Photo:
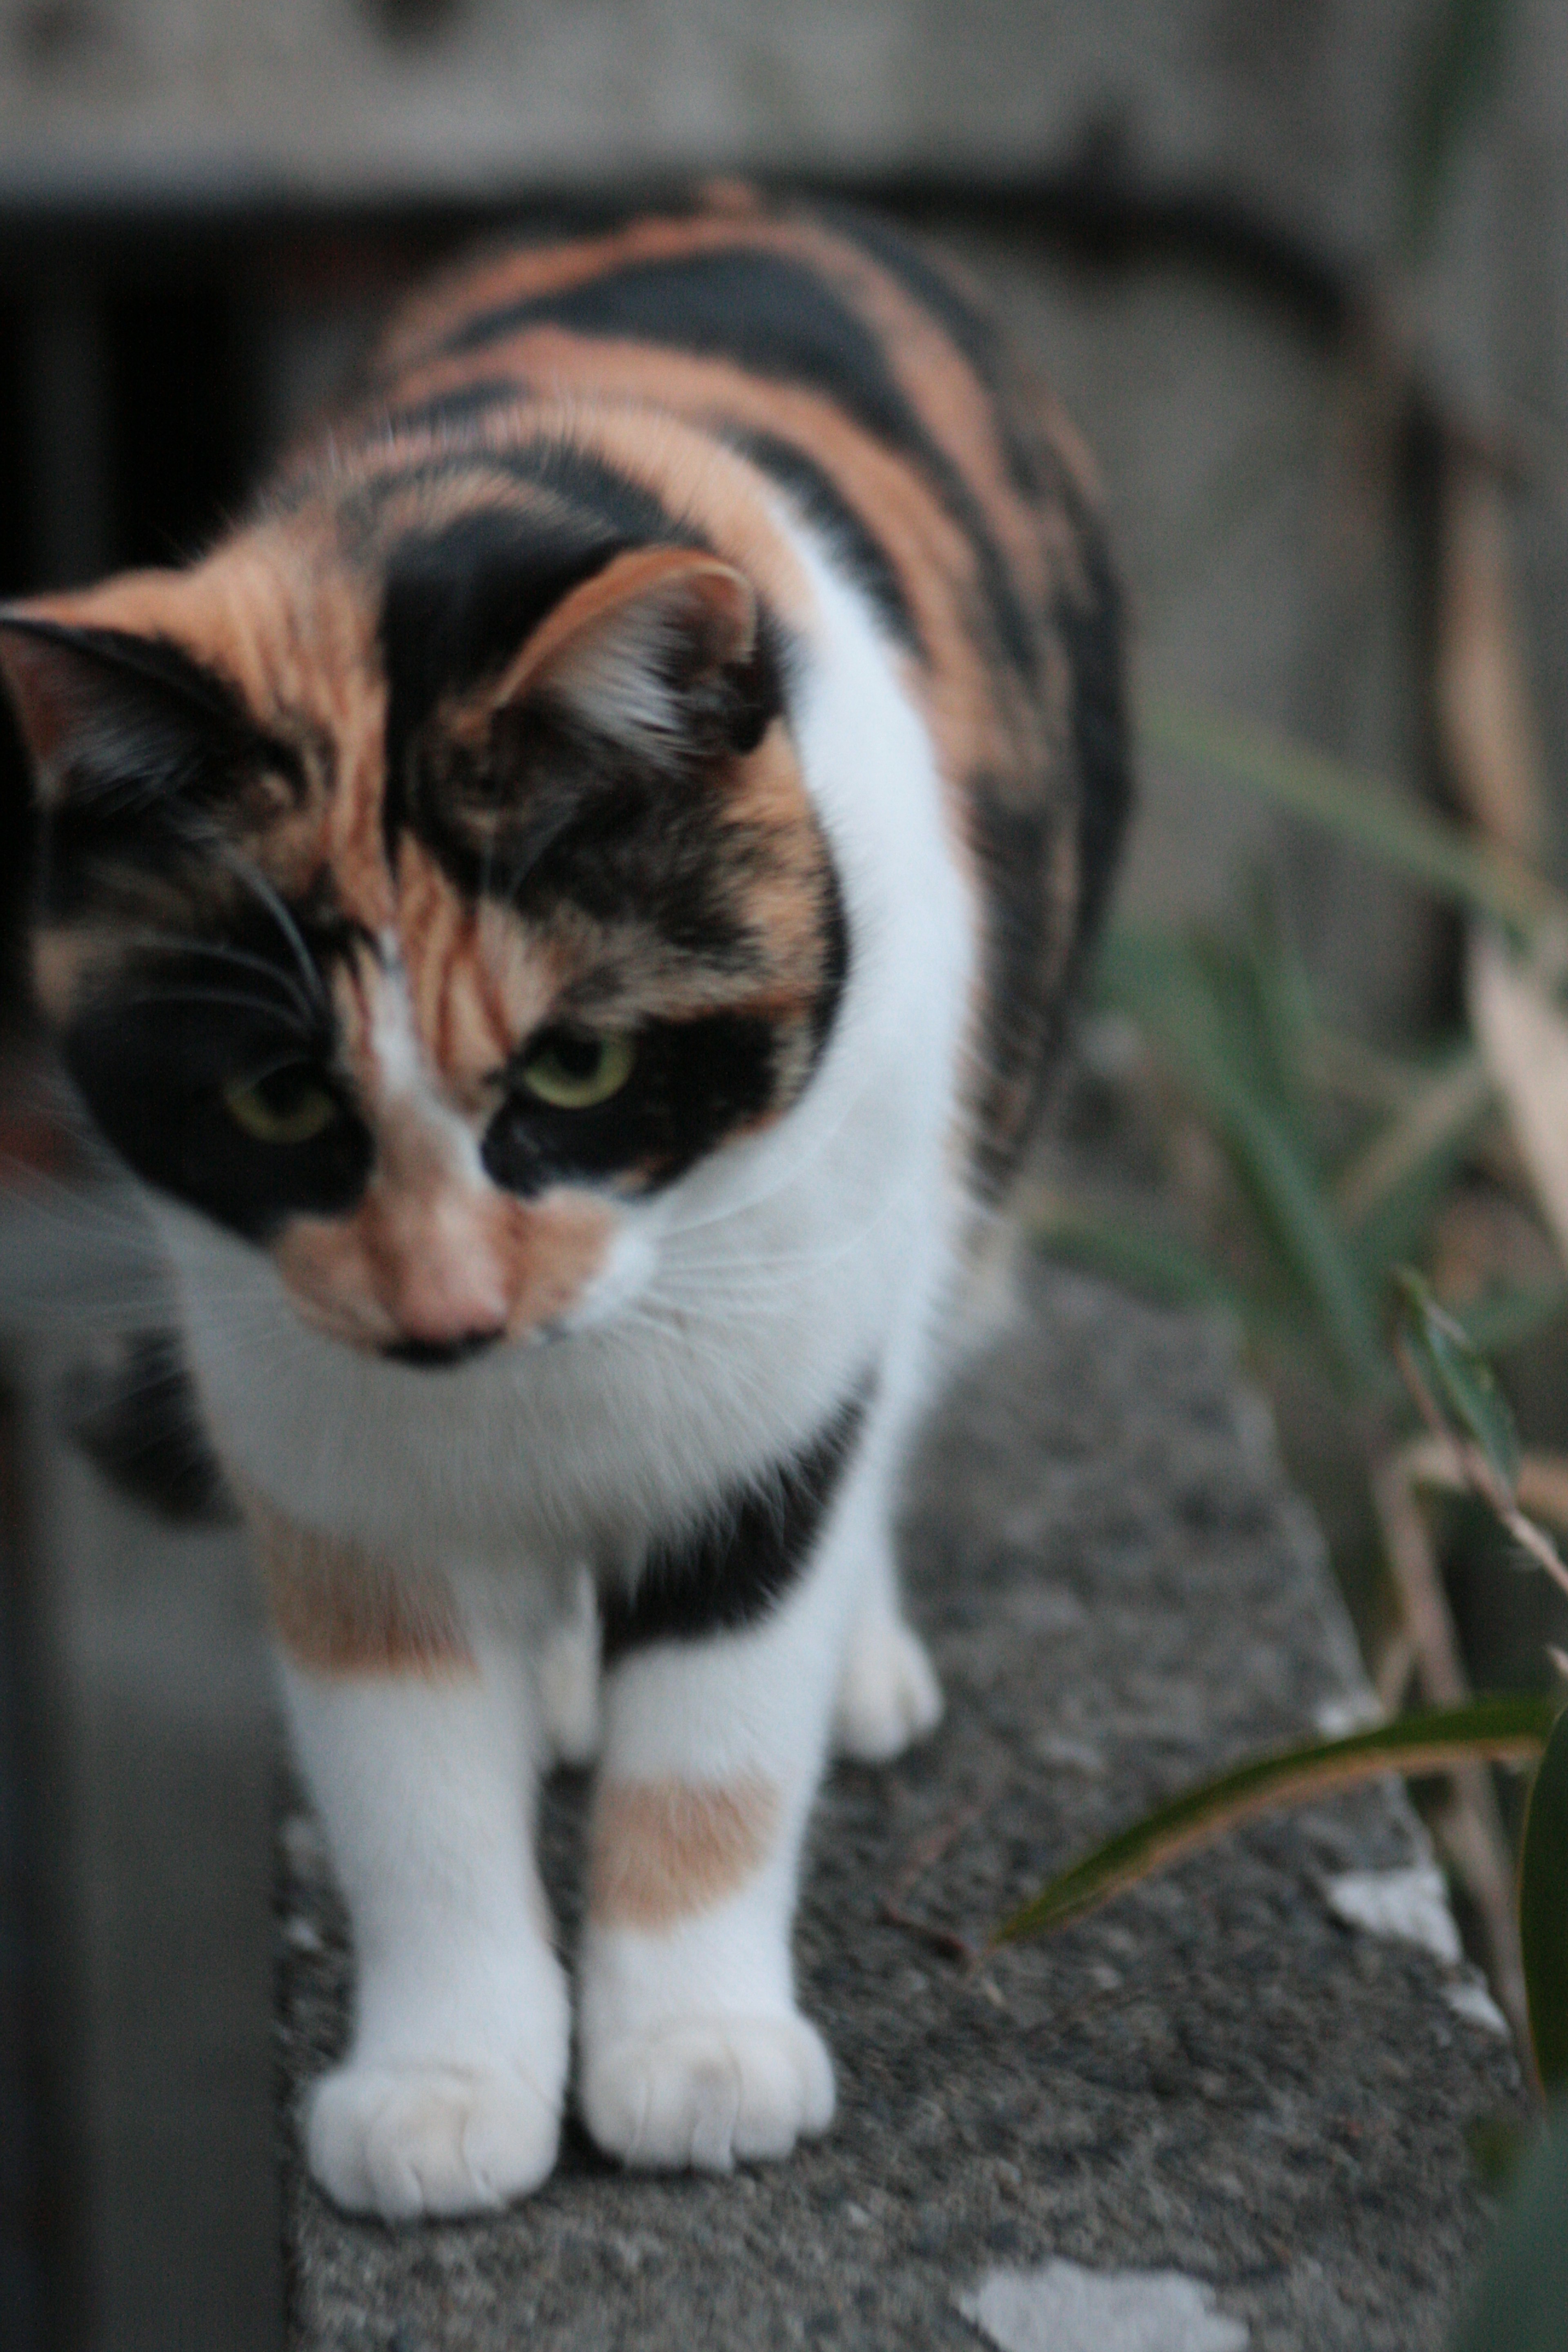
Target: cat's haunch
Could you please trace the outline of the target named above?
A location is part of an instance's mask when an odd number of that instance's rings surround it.
[[[313,2092],[307,2129],[315,2176],[343,2206],[401,2217],[500,2205],[549,2174],[566,2088],[571,2008],[531,1849],[534,1788],[552,1736],[601,1747],[577,1995],[580,2109],[599,2144],[634,2164],[729,2168],[826,2127],[836,2097],[827,2052],[795,2006],[789,1943],[803,1829],[828,1746],[888,1758],[937,1720],[938,1685],[899,1605],[890,1528],[896,1485],[968,1257],[1029,1136],[1068,987],[1107,885],[1129,794],[1118,601],[1080,446],[961,281],[875,222],[723,191],[686,207],[490,251],[406,304],[338,415],[284,464],[247,520],[200,562],[0,613],[0,653],[32,751],[44,827],[33,961],[37,996],[88,1109],[148,1192],[174,1266],[203,1412],[268,1577],[292,1726],[353,1918],[359,1969],[350,2049]]]

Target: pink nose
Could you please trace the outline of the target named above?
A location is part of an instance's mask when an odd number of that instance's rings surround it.
[[[380,1297],[401,1338],[395,1344],[467,1353],[504,1335],[508,1320],[508,1302],[501,1269],[480,1219],[471,1213],[468,1202],[446,1198],[430,1204],[389,1202],[376,1234]]]

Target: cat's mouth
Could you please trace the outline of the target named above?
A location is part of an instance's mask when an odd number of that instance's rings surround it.
[[[506,1336],[502,1329],[470,1332],[451,1339],[437,1340],[411,1337],[385,1345],[379,1351],[384,1360],[423,1369],[434,1369],[459,1365],[489,1350]]]

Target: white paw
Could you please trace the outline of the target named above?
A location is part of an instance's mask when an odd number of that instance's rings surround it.
[[[883,1620],[873,1631],[858,1626],[852,1634],[837,1696],[834,1734],[837,1752],[860,1761],[889,1761],[933,1728],[942,1716],[942,1693],[922,1642],[901,1620]]]
[[[672,2021],[647,2034],[621,2039],[592,2057],[584,2067],[580,2101],[588,2128],[602,2147],[630,2164],[652,2168],[730,2170],[735,2161],[784,2158],[798,2138],[822,2133],[832,2119],[835,2099],[832,2063],[819,2033],[797,2014]]]
[[[596,1595],[591,1578],[585,1570],[579,1577],[570,1613],[552,1629],[542,1653],[539,1672],[540,1704],[552,1752],[563,1762],[576,1766],[592,1762],[600,1744],[600,1648]]]
[[[436,2064],[350,2064],[324,2076],[310,2095],[307,2127],[308,2159],[314,2178],[340,2207],[393,2221],[499,2209],[539,2186],[554,2166],[559,2133],[560,2100],[548,2098],[522,2070]]]

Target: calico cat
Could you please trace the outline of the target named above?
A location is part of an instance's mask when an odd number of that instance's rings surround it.
[[[530,1845],[552,1707],[584,1717],[581,1637],[603,1629],[602,1737],[577,1991],[580,2110],[598,2144],[632,2164],[728,2168],[825,2129],[836,2097],[828,2053],[794,1998],[790,1927],[806,1813],[828,1748],[889,1758],[938,1717],[938,1686],[898,1601],[890,1521],[902,1454],[940,1368],[956,1280],[1027,1139],[1069,979],[1104,892],[1128,797],[1117,595],[1079,444],[948,270],[874,224],[723,190],[688,207],[493,251],[407,304],[343,408],[202,562],[9,608],[0,646],[34,759],[45,830],[34,961],[37,995],[81,1097],[150,1199],[177,1277],[188,1360],[267,1577],[291,1726],[352,1914],[358,1972],[351,2048],[310,2101],[310,2163],[341,2205],[397,2217],[490,2207],[530,2191],[552,2167],[569,2066],[569,2000]],[[592,1577],[577,1653],[548,1646]]]

